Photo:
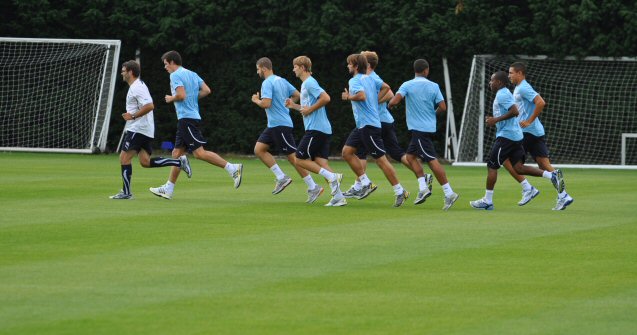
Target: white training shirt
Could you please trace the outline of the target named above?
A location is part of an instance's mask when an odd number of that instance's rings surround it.
[[[137,113],[143,106],[154,102],[145,83],[138,78],[130,85],[126,99],[126,111],[130,114]],[[130,120],[126,122],[125,130],[131,132],[140,133],[150,138],[154,138],[154,122],[153,111],[150,112],[140,117],[138,117],[134,120]]]

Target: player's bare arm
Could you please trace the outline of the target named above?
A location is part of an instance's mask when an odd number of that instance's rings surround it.
[[[485,119],[486,124],[491,127],[495,126],[498,122],[510,119],[519,115],[519,112],[516,105],[512,105],[509,109],[507,113],[498,117],[494,117],[488,116]]]
[[[392,108],[397,105],[403,100],[403,96],[399,93],[395,94],[390,100],[388,104],[388,108]]]
[[[174,96],[172,95],[167,95],[165,96],[165,100],[167,103],[171,103],[175,101],[183,101],[186,97],[186,92],[184,86],[180,86],[176,88],[175,92],[176,92]]]
[[[208,85],[204,82],[203,82],[200,87],[198,94],[198,99],[201,99],[211,94],[211,90]]]
[[[154,103],[150,103],[145,105],[140,108],[140,110],[134,113],[123,113],[122,116],[125,120],[133,120],[135,119],[143,116],[154,110]]]
[[[534,99],[533,101],[535,105],[535,108],[531,116],[526,120],[524,120],[520,122],[520,126],[523,128],[530,126],[541,113],[546,105],[546,104],[542,97],[538,94]]]

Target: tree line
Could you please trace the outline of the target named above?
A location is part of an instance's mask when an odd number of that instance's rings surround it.
[[[286,78],[299,89],[301,84],[292,71],[292,58],[306,54],[312,59],[314,76],[333,99],[327,108],[333,128],[332,151],[338,153],[354,123],[350,103],[340,100],[340,94],[347,85],[349,77],[346,66],[347,55],[365,50],[375,50],[381,58],[377,71],[395,92],[401,83],[413,77],[412,64],[416,58],[426,58],[431,64],[430,79],[438,83],[445,94],[441,57],[449,59],[453,101],[459,128],[472,56],[476,54],[513,54],[561,56],[635,56],[637,52],[637,2],[610,0],[604,1],[531,0],[525,1],[468,0],[362,1],[254,1],[155,0],[11,0],[0,3],[0,35],[10,37],[117,39],[122,41],[120,62],[135,58],[135,50],[140,50],[143,79],[149,87],[155,103],[156,143],[174,140],[176,119],[173,106],[165,103],[163,97],[169,93],[169,78],[160,59],[164,51],[177,50],[183,55],[185,67],[198,72],[213,90],[213,95],[200,101],[204,131],[211,149],[222,152],[250,153],[259,134],[266,125],[265,112],[250,102],[251,95],[260,89],[261,81],[256,74],[255,61],[264,55],[272,59],[275,73]],[[109,147],[114,150],[123,126],[121,115],[128,86],[118,79],[109,134]],[[404,107],[393,111],[400,143],[407,144]],[[437,145],[440,154],[444,148],[444,117],[439,117]],[[292,113],[298,135],[302,134],[302,119],[297,113]]]

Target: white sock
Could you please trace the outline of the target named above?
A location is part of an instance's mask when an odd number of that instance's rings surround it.
[[[547,171],[543,171],[543,173],[542,177],[544,178],[551,179],[552,177],[552,172]]]
[[[304,181],[308,187],[309,190],[314,190],[316,187],[317,186],[313,179],[311,175],[307,175],[307,176],[303,178]]]
[[[420,191],[424,191],[428,189],[427,184],[425,176],[417,178],[417,180],[419,185],[419,189]]]
[[[442,185],[442,188],[445,195],[447,197],[451,196],[454,193],[449,183],[445,183],[447,184]]]
[[[527,181],[529,180],[525,179],[520,183],[524,191],[527,191],[531,189],[532,187],[532,185]]]
[[[237,169],[236,169],[235,165],[230,163],[231,162],[227,162],[227,163],[224,168],[229,174],[231,177]]]
[[[362,186],[366,186],[370,184],[371,184],[371,180],[368,178],[366,174],[362,174],[359,178]]]
[[[356,191],[360,191],[362,188],[362,183],[357,179],[354,184],[353,186]]]
[[[560,193],[559,192],[558,197],[561,199],[567,196],[569,194],[565,191],[564,191]]]
[[[175,184],[169,181],[167,181],[165,185],[164,185],[166,189],[169,193],[173,193]]]
[[[285,175],[278,165],[279,164],[274,164],[270,169],[274,174],[277,180],[282,180],[285,176]]]
[[[486,190],[484,199],[488,204],[492,204],[493,202],[493,196],[494,190]]]
[[[335,174],[323,168],[321,168],[319,172],[319,174],[325,178],[329,181],[331,182],[335,178]]]
[[[399,195],[403,193],[405,191],[399,182],[398,184],[394,185],[393,186],[394,193],[395,195]]]

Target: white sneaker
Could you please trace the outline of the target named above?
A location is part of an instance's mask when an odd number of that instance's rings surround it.
[[[108,197],[111,199],[120,200],[126,200],[133,199],[133,195],[124,193],[122,189],[120,192],[114,195]]]
[[[188,178],[191,178],[192,174],[191,165],[190,167],[189,161],[186,155],[183,155],[179,157],[179,159],[181,164],[180,168],[186,173]]]
[[[527,191],[522,190],[522,198],[518,203],[519,206],[524,206],[538,195],[539,195],[540,191],[534,187],[533,186]]]
[[[333,198],[326,204],[323,206],[330,207],[338,207],[347,205],[347,202],[345,198],[343,197],[344,198],[337,199]]]
[[[444,203],[443,210],[446,211],[458,200],[459,196],[457,193],[453,193],[451,196],[447,197],[445,197]]]
[[[278,194],[284,190],[288,185],[292,183],[292,179],[289,176],[285,175],[283,179],[279,180],[277,180],[275,184],[275,188],[273,189],[272,194]]]
[[[306,201],[306,203],[312,203],[316,201],[318,197],[322,194],[324,190],[323,187],[321,187],[317,185],[314,189],[310,190],[307,190],[308,198]]]
[[[473,201],[470,201],[471,208],[472,207],[476,209],[491,210],[495,209],[493,203],[489,203],[483,198],[481,198],[481,199]]]
[[[161,186],[155,188],[153,187],[149,188],[150,192],[159,197],[169,200],[172,198],[172,192],[169,192],[165,184]]]
[[[237,189],[241,184],[242,180],[242,176],[243,164],[233,164],[235,168],[235,172],[233,173],[232,177],[234,181],[234,188]]]
[[[335,178],[334,179],[334,180],[330,182],[331,194],[332,196],[336,194],[337,190],[340,188],[340,184],[342,180],[343,176],[342,174],[338,173],[334,173]]]
[[[554,210],[563,210],[572,203],[573,203],[574,199],[569,195],[567,193],[564,197],[560,198],[558,197],[556,205],[553,209]]]

